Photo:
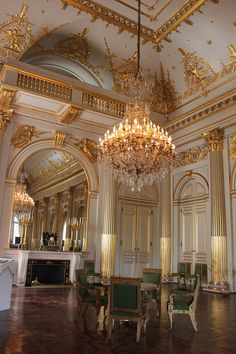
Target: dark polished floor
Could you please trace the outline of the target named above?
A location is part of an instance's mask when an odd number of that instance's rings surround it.
[[[0,312],[0,354],[11,354],[15,353],[32,354],[81,354],[100,353],[104,354],[111,353],[179,353],[183,354],[198,353],[227,354],[236,352],[236,294],[224,297],[220,295],[201,293],[197,307],[198,333],[194,332],[188,316],[176,316],[174,330],[170,332],[166,307],[166,303],[170,290],[169,286],[163,285],[161,319],[156,318],[155,307],[151,307],[151,318],[148,324],[146,337],[142,337],[140,345],[135,342],[135,326],[131,324],[118,328],[112,340],[107,340],[107,333],[103,326],[103,318],[101,313],[97,326],[95,312],[92,308],[88,310],[86,318],[77,319],[76,312],[77,308],[75,294],[75,288],[14,288],[13,293],[11,310]]]

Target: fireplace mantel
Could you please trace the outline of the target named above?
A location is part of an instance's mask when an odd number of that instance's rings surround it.
[[[14,260],[16,269],[14,276],[13,284],[19,286],[25,286],[26,279],[27,265],[29,259],[46,260],[70,260],[70,266],[69,279],[72,284],[75,282],[75,269],[83,269],[84,265],[84,260],[88,258],[89,253],[85,252],[76,253],[70,252],[58,252],[42,251],[20,250],[13,249],[9,249],[4,251],[4,257],[10,258]]]

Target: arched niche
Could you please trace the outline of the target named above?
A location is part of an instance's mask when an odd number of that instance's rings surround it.
[[[12,181],[16,180],[18,172],[24,161],[34,153],[41,150],[48,149],[55,149],[55,144],[54,140],[47,139],[49,140],[43,140],[34,142],[30,144],[21,150],[13,159],[8,169],[7,174],[7,180],[12,180]],[[91,162],[87,159],[83,153],[74,146],[67,143],[65,143],[62,148],[56,148],[66,152],[76,157],[83,168],[85,172],[88,182],[88,187],[89,191],[94,192],[98,192],[98,181],[96,173],[94,168]]]
[[[183,177],[181,178],[176,187],[174,193],[174,200],[178,200],[177,201],[189,199],[198,198],[204,197],[209,195],[209,186],[207,181],[204,176],[198,173],[193,173],[191,174],[187,174]]]

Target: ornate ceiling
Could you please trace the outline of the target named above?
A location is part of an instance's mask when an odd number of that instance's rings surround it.
[[[43,0],[39,1],[29,0],[0,0],[0,51],[3,56],[7,55],[47,69],[78,78],[83,81],[112,90],[122,92],[121,83],[122,74],[135,70],[135,60],[137,25],[137,0],[99,0],[95,1],[77,0]],[[152,109],[163,113],[167,115],[174,110],[187,98],[196,93],[206,94],[210,85],[216,84],[236,70],[236,0],[221,0],[142,0],[142,32],[141,65],[152,78],[154,85],[152,96]]]

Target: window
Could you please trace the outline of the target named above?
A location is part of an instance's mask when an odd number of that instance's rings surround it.
[[[20,227],[19,222],[16,216],[15,215],[13,219],[12,232],[12,243],[14,244],[19,243],[20,239],[19,240],[20,234]]]

